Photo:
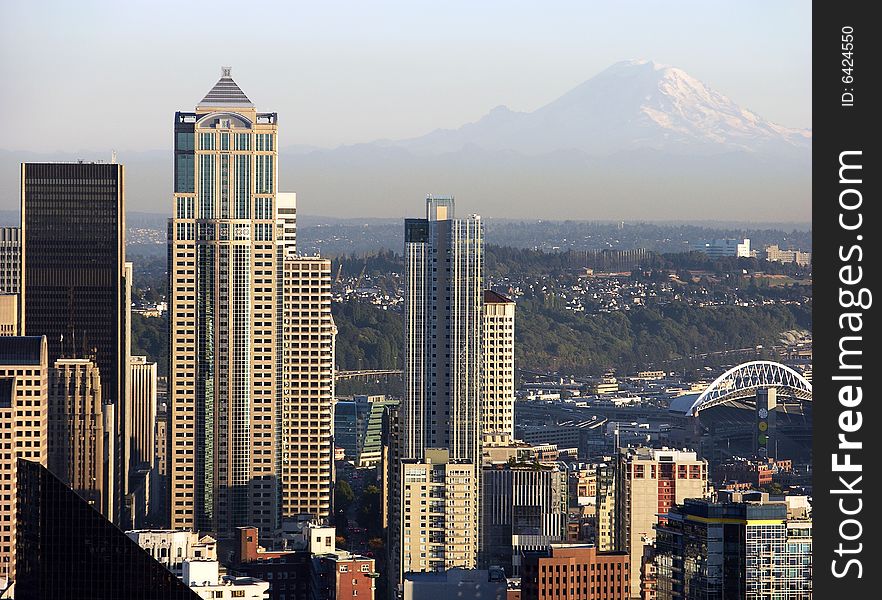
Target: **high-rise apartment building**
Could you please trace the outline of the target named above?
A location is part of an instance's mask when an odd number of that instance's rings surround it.
[[[148,361],[146,356],[132,356],[130,361],[131,373],[130,371],[132,407],[132,427],[131,456],[132,464],[137,468],[153,469],[155,446],[155,428],[157,409],[157,363]]]
[[[220,79],[191,112],[177,112],[175,118],[175,215],[169,222],[170,365],[169,370],[169,493],[172,528],[195,528],[232,538],[236,526],[251,525],[271,537],[279,527],[280,425],[278,420],[277,291],[278,264],[275,238],[277,175],[277,113],[258,112],[224,67]]]
[[[17,227],[0,227],[0,294],[18,294],[20,290],[21,252],[21,229]]]
[[[483,295],[484,305],[484,314],[483,327],[484,333],[483,346],[484,366],[483,377],[482,430],[483,434],[514,436],[514,400],[515,394],[514,351],[514,334],[515,302],[491,290],[485,290]]]
[[[283,518],[294,518],[301,513],[309,513],[319,518],[328,517],[331,510],[334,444],[333,440],[334,356],[336,329],[331,313],[331,260],[314,257],[283,257],[282,315],[281,401],[282,454],[281,469]]]
[[[658,600],[695,600],[741,598],[748,600],[779,598],[783,600],[809,600],[812,596],[812,519],[806,514],[790,514],[785,501],[769,501],[768,496],[757,492],[743,494],[754,499],[733,498],[716,501],[689,498],[682,506],[675,506],[658,526],[655,561],[657,576],[656,588]]]
[[[50,372],[49,406],[48,468],[60,479],[108,519],[113,516],[113,496],[111,487],[113,470],[112,440],[108,439],[113,435],[113,424],[111,419],[106,418],[105,409],[112,411],[112,405],[103,404],[100,371],[92,360],[83,358],[63,358],[56,360]]]
[[[0,447],[0,480],[4,481],[0,494],[0,577],[0,590],[4,589],[9,580],[15,578],[16,560],[16,507],[18,489],[17,472],[17,460],[21,458],[36,462],[43,466],[47,465],[48,415],[48,364],[46,339],[42,336],[23,337],[9,336],[0,338],[0,436],[5,441]]]
[[[644,546],[656,537],[654,527],[661,515],[668,513],[676,504],[682,504],[688,498],[704,498],[707,494],[708,465],[706,460],[698,458],[695,452],[641,447],[633,448],[620,448],[617,458],[615,494],[616,512],[614,519],[616,550],[627,552],[630,557],[631,570],[630,591],[632,599],[640,596],[640,566]]]
[[[476,214],[462,220],[454,217],[454,199],[429,197],[427,201],[427,218],[405,220],[405,399],[402,408],[404,442],[403,455],[407,458],[421,458],[426,448],[449,448],[451,459],[480,462],[481,390],[483,322],[483,223]]]
[[[428,197],[426,219],[406,219],[405,224],[405,397],[401,407],[401,457],[415,463],[402,466],[399,503],[407,500],[407,470],[437,471],[427,458],[429,449],[445,449],[448,457],[445,463],[465,472],[471,469],[472,489],[464,500],[475,518],[456,526],[445,522],[439,531],[428,531],[427,523],[420,520],[400,524],[403,530],[399,548],[393,548],[403,572],[458,566],[472,569],[476,565],[478,548],[481,447],[481,415],[483,352],[483,223],[476,214],[462,220],[454,217],[454,199]],[[432,539],[433,550],[427,554],[412,543],[421,539]],[[403,503],[397,512],[405,514]]]
[[[121,164],[76,162],[72,163],[27,163],[21,165],[22,259],[21,294],[22,330],[28,335],[46,335],[50,365],[63,356],[92,356],[100,371],[103,402],[114,404],[116,463],[113,488],[116,497],[114,522],[122,522],[123,497],[128,491],[130,416],[126,376],[128,369],[128,323],[130,278],[126,276],[125,238],[124,168]]]
[[[477,478],[475,464],[470,461],[457,461],[450,458],[447,449],[425,449],[423,459],[405,459],[401,461],[400,474],[401,505],[398,520],[401,526],[399,573],[433,571],[443,571],[453,568],[475,568],[478,545],[476,524],[479,510],[475,493]]]
[[[485,467],[482,476],[482,568],[498,566],[503,568],[507,576],[518,578],[521,574],[521,561],[524,552],[548,549],[552,543],[565,541],[567,521],[568,493],[567,472],[555,464],[515,464]]]

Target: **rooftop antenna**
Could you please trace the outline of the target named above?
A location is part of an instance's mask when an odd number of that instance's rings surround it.
[[[117,151],[114,149],[111,154],[111,164],[117,164]]]

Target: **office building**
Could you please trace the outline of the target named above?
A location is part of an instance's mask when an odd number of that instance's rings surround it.
[[[120,164],[78,162],[74,163],[26,163],[21,165],[22,261],[21,294],[22,330],[28,335],[46,335],[50,365],[63,356],[93,357],[100,372],[103,401],[114,405],[116,462],[114,470],[114,522],[121,523],[124,509],[123,496],[128,493],[130,421],[126,376],[128,369],[128,342],[131,278],[126,276],[125,237],[124,167]]]
[[[198,596],[170,571],[154,559],[38,462],[18,459],[18,504],[15,594],[16,600],[39,600],[59,598],[99,600],[156,600],[198,600]]]
[[[483,345],[484,365],[482,391],[483,400],[482,411],[482,434],[514,436],[514,409],[515,387],[514,354],[514,332],[515,302],[493,291],[485,290],[483,294],[484,306],[483,330],[484,334]]]
[[[367,404],[367,412],[362,443],[358,456],[357,466],[367,468],[383,464],[383,421],[388,407],[398,407],[399,400],[388,399],[384,396],[356,396],[355,401]]]
[[[751,257],[750,240],[746,238],[740,241],[736,239],[718,239],[700,242],[695,246],[695,250],[705,253],[711,258],[736,257]]]
[[[113,518],[113,496],[111,487],[113,470],[112,440],[113,432],[113,421],[105,412],[105,408],[112,413],[113,405],[104,405],[100,370],[92,360],[83,358],[62,358],[56,360],[50,372],[49,395],[49,410],[48,465],[50,471],[76,492],[89,504],[108,518]]]
[[[48,382],[49,378],[46,338],[41,336],[15,337],[0,337],[0,434],[4,441],[0,450],[0,478],[5,483],[0,491],[0,521],[3,525],[0,535],[0,589],[4,589],[9,580],[15,579],[16,562],[15,549],[17,531],[16,508],[17,496],[21,488],[17,478],[17,459],[22,458],[46,466],[48,459]]]
[[[521,575],[521,560],[524,552],[548,549],[551,544],[564,541],[566,533],[568,498],[567,472],[556,465],[516,464],[485,467],[482,476],[482,558],[481,567],[500,566],[508,577],[517,577]]]
[[[0,227],[0,294],[16,294],[20,293],[21,245],[21,229],[17,227]]]
[[[564,598],[583,600],[624,600],[629,598],[630,561],[626,552],[600,552],[592,545],[568,544],[552,544],[548,550],[525,553],[521,582],[521,599],[526,600],[553,600]]]
[[[281,472],[283,518],[294,518],[303,513],[309,513],[318,518],[328,517],[331,511],[334,443],[333,437],[334,359],[336,329],[331,312],[331,260],[314,257],[299,257],[283,258],[283,298],[281,406],[282,451]]]
[[[706,460],[698,458],[695,452],[640,447],[620,449],[617,458],[615,492],[616,507],[614,520],[615,548],[628,553],[631,567],[630,594],[634,599],[640,596],[640,566],[645,544],[651,543],[655,536],[654,527],[661,515],[668,513],[675,505],[684,503],[687,498],[704,498],[707,494],[708,465]]]
[[[479,508],[475,493],[477,476],[474,462],[450,459],[447,449],[425,449],[423,459],[405,459],[401,460],[399,485],[401,492],[400,513],[397,520],[400,524],[400,562],[397,566],[401,577],[408,572],[441,571],[456,568],[475,569],[478,546],[478,531],[474,524],[478,521]]]
[[[338,400],[334,406],[334,439],[335,447],[344,450],[344,459],[356,465],[363,441],[365,427],[364,426],[367,417],[364,413],[365,406],[360,406],[358,402],[354,400]]]
[[[157,363],[148,361],[146,356],[131,356],[130,364],[131,370],[130,374],[132,407],[132,427],[131,456],[132,464],[139,469],[152,469],[154,461],[155,445],[155,427],[157,411]]]
[[[192,112],[175,113],[175,216],[169,221],[169,325],[171,341],[169,359],[169,500],[172,528],[194,528],[231,538],[236,526],[250,524],[273,536],[279,525],[280,427],[277,411],[277,259],[275,238],[277,173],[277,114],[258,112],[224,67],[221,77]]]
[[[334,437],[335,447],[343,449],[345,460],[358,467],[373,467],[382,461],[382,422],[386,406],[397,405],[398,400],[387,400],[385,396],[356,395],[350,400],[339,400],[335,403],[334,414]]]
[[[790,263],[795,263],[800,266],[807,266],[811,264],[811,253],[798,250],[782,250],[776,245],[768,245],[764,250],[766,259],[771,262]]]
[[[732,494],[714,501],[706,499],[687,499],[683,505],[674,507],[663,522],[658,523],[655,561],[657,574],[656,591],[658,600],[681,599],[685,600],[743,598],[747,600],[778,598],[785,600],[809,600],[812,596],[812,520],[804,511],[798,514],[790,511],[786,501],[770,501],[767,494],[753,493]]]

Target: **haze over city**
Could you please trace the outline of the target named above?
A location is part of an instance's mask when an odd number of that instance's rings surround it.
[[[0,210],[17,208],[18,164],[24,160],[110,159],[112,149],[127,166],[127,210],[169,213],[172,157],[167,121],[172,110],[191,110],[216,78],[221,65],[232,65],[232,76],[257,107],[280,114],[280,186],[298,193],[304,214],[338,217],[398,217],[419,215],[425,193],[454,193],[482,215],[531,219],[710,219],[764,222],[810,221],[810,16],[799,3],[747,4],[724,8],[695,3],[573,3],[539,15],[525,3],[454,4],[443,9],[408,4],[292,6],[255,2],[253,12],[278,15],[261,24],[261,36],[242,36],[231,3],[220,2],[207,14],[193,5],[130,3],[110,10],[102,3],[84,2],[74,7],[59,3],[40,14],[23,5],[4,4],[1,73],[5,86],[0,95],[5,135],[0,152]],[[552,116],[571,119],[573,107],[587,119],[575,132],[592,147],[560,136],[540,140],[529,134],[529,122]],[[625,97],[623,86],[591,78],[630,65],[635,95]],[[591,121],[627,123],[648,117],[653,131],[618,128],[602,136]],[[630,110],[613,115],[594,101],[598,95]],[[690,144],[669,143],[686,130]],[[202,23],[194,37],[191,24]]]

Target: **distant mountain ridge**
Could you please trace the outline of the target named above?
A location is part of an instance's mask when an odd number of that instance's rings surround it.
[[[408,140],[380,140],[328,149],[292,146],[280,150],[279,189],[298,192],[299,213],[341,217],[398,218],[421,215],[426,193],[457,195],[460,210],[492,217],[526,219],[698,220],[803,222],[811,220],[811,131],[782,127],[758,116],[678,68],[638,59],[617,63],[533,112],[517,112],[500,105],[478,120],[455,129],[439,129]],[[172,194],[172,149],[119,153],[119,160],[126,165],[126,202],[129,210],[170,214]],[[0,152],[0,208],[13,208],[18,205],[19,161],[62,160],[72,155]],[[305,115],[286,115],[282,127],[296,127],[296,120]]]
[[[643,60],[630,60],[617,63],[548,104],[532,112],[514,112],[503,106],[496,107],[480,120],[453,130],[437,130],[419,137],[387,144],[421,153],[436,154],[459,151],[471,145],[485,150],[518,152],[530,156],[562,150],[577,149],[593,156],[608,156],[618,152],[645,149],[682,153],[738,151],[752,152],[802,150],[811,148],[811,131],[791,129],[776,125],[739,106],[733,101],[677,68]]]

